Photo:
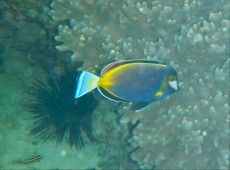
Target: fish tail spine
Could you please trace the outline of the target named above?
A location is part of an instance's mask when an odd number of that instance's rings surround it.
[[[97,87],[98,81],[100,78],[97,76],[93,74],[86,71],[83,71],[80,75],[78,81],[76,89],[75,98],[78,98],[91,91]]]

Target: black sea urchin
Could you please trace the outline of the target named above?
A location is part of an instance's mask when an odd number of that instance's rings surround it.
[[[76,73],[71,73],[69,72],[64,75],[58,80],[51,78],[49,75],[46,83],[36,79],[36,80],[31,88],[29,88],[30,102],[26,106],[32,114],[33,125],[29,127],[30,131],[29,134],[32,135],[37,136],[44,140],[44,141],[49,140],[60,143],[65,137],[71,146],[73,145],[79,148],[84,147],[84,141],[82,135],[83,130],[90,140],[92,142],[93,139],[92,134],[91,119],[91,115],[98,103],[92,94],[88,94],[77,100],[74,99],[75,88],[76,84]]]

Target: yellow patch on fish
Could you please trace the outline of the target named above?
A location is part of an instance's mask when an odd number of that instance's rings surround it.
[[[163,93],[163,91],[159,90],[161,91],[156,92],[155,96],[158,97],[160,97]]]
[[[101,78],[98,82],[98,84],[96,85],[101,86],[110,86],[114,84],[115,83],[111,82],[108,78]]]

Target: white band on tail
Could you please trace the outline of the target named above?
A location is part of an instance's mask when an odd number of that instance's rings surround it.
[[[75,95],[75,98],[78,98],[82,96],[90,91],[91,91],[97,87],[97,82],[98,84],[99,77],[91,73],[84,71],[83,71],[80,76],[78,81]]]

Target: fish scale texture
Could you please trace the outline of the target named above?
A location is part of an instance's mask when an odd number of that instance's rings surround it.
[[[128,106],[120,109],[119,113],[123,115],[120,121],[122,123],[135,122],[139,119],[139,124],[134,128],[133,135],[128,141],[135,150],[131,155],[132,160],[136,160],[141,169],[153,168],[160,169],[178,168],[229,169],[229,118],[229,48],[230,44],[229,39],[229,10],[230,6],[228,0],[213,1],[195,0],[176,0],[172,1],[164,0],[158,1],[118,0],[54,0],[51,5],[51,16],[58,21],[70,20],[69,24],[59,26],[56,40],[63,43],[56,48],[61,51],[73,51],[71,59],[75,61],[83,61],[84,63],[81,69],[87,69],[93,71],[99,66],[109,61],[124,59],[147,58],[163,60],[173,66],[178,73],[180,90],[165,100],[152,104],[142,112],[137,113],[129,110]]]

